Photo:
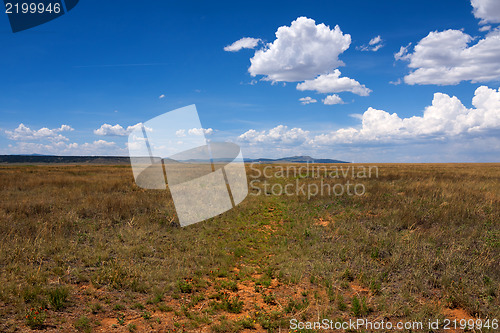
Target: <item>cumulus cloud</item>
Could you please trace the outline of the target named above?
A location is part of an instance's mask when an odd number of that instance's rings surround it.
[[[269,144],[271,143],[276,144],[295,145],[299,145],[303,143],[307,140],[310,131],[305,131],[299,128],[288,129],[288,127],[284,125],[279,125],[274,128],[269,130],[257,131],[252,129],[242,134],[238,137],[239,141],[247,143],[251,145],[260,144]]]
[[[408,84],[425,84],[454,85],[463,81],[484,82],[500,79],[500,63],[497,58],[500,53],[500,30],[495,30],[487,34],[485,38],[479,40],[476,44],[468,46],[475,38],[459,30],[451,30],[431,32],[414,47],[413,53],[409,53],[405,46],[395,55],[395,59],[409,61],[408,67],[414,70],[403,79]]]
[[[382,43],[383,40],[382,39],[380,35],[378,35],[370,40],[368,44],[369,45],[363,45],[359,47],[357,47],[358,50],[365,51],[371,51],[375,52],[377,51],[384,46]]]
[[[337,95],[335,94],[333,94],[326,97],[326,98],[322,100],[325,105],[332,105],[339,104],[343,104],[343,100]]]
[[[340,77],[341,73],[337,68],[332,73],[321,75],[312,80],[307,80],[297,85],[297,89],[302,91],[307,90],[314,90],[321,93],[329,93],[350,92],[362,96],[368,96],[371,91],[366,86],[361,84],[357,81],[353,79],[346,77]]]
[[[211,128],[206,129],[202,128],[193,128],[188,130],[188,134],[193,135],[202,136],[200,135],[206,134],[204,135],[209,135],[213,134],[214,130]]]
[[[500,23],[500,2],[497,0],[471,0],[471,4],[473,8],[473,13],[476,18],[481,19],[480,24],[492,23]]]
[[[59,133],[66,131],[72,131],[74,130],[71,126],[67,125],[63,125],[59,128],[51,129],[44,127],[38,130],[33,130],[22,123],[14,130],[5,130],[5,133],[10,140],[22,141],[39,140],[64,141],[69,139]]]
[[[294,82],[312,79],[318,75],[328,73],[333,69],[345,64],[337,57],[350,47],[351,36],[343,33],[338,25],[332,29],[323,23],[318,24],[312,19],[304,17],[299,17],[289,26],[280,26],[275,34],[276,38],[272,43],[268,43],[264,48],[255,52],[254,56],[250,59],[251,65],[248,70],[251,76],[264,75],[266,80]]]
[[[224,51],[232,52],[236,52],[242,49],[253,49],[258,45],[261,40],[256,38],[245,37],[236,41],[230,45],[228,45],[224,47]]]
[[[316,103],[317,101],[317,100],[312,98],[308,96],[307,97],[301,98],[298,100],[302,103],[300,104],[306,105],[312,103]]]
[[[500,90],[490,89],[484,85],[475,90],[475,95],[472,101],[474,108],[469,109],[463,105],[457,97],[435,92],[432,104],[425,109],[422,116],[415,116],[408,118],[400,118],[397,114],[375,109],[371,107],[361,116],[361,128],[343,128],[327,134],[321,134],[314,137],[310,142],[314,144],[320,144],[348,143],[378,141],[383,142],[390,142],[409,139],[413,140],[418,139],[426,140],[441,139],[463,135],[472,135],[500,129]]]
[[[118,124],[114,125],[107,124],[105,123],[98,129],[94,130],[94,134],[101,136],[126,136],[130,134],[131,132],[137,128],[141,128],[143,124],[141,123],[132,126],[128,126],[125,130],[122,126]],[[145,127],[146,131],[150,131],[152,129]]]

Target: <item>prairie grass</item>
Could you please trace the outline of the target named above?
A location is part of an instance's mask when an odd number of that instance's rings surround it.
[[[259,196],[256,189],[236,208],[206,221],[183,228],[178,227],[173,202],[168,191],[145,190],[136,186],[129,166],[78,165],[74,166],[0,166],[0,299],[0,332],[13,332],[17,329],[42,328],[47,331],[93,331],[98,327],[106,331],[122,327],[131,331],[196,331],[209,326],[213,332],[236,332],[245,329],[276,331],[287,329],[289,318],[313,321],[323,318],[342,320],[357,317],[396,320],[424,320],[448,317],[460,312],[467,318],[500,319],[500,164],[383,164],[378,166],[378,177],[363,179],[315,177],[309,174],[267,179],[255,170],[266,166],[247,166],[248,178],[281,185],[299,180],[303,184],[344,184],[347,180],[363,183],[366,195],[329,195],[303,196],[271,195],[263,189]],[[43,320],[26,319],[27,309],[45,309]]]

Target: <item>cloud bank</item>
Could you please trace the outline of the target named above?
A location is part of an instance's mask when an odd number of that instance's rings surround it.
[[[239,136],[240,141],[251,145],[262,144],[286,145],[295,144],[306,144],[310,146],[379,143],[405,143],[417,141],[439,142],[453,137],[473,137],[478,135],[495,137],[500,129],[500,90],[490,89],[484,85],[476,89],[472,103],[474,108],[466,108],[457,97],[435,92],[432,104],[424,109],[423,115],[404,118],[399,117],[397,113],[391,113],[370,107],[360,116],[361,123],[359,127],[342,128],[328,133],[319,133],[312,136],[309,131],[299,128],[288,129],[286,125],[280,125],[270,130],[258,131],[252,129]]]
[[[11,131],[6,129],[5,133],[10,140],[22,141],[39,140],[62,141],[66,141],[69,139],[59,133],[66,131],[72,131],[74,130],[71,126],[67,125],[63,125],[59,128],[51,129],[44,127],[38,130],[33,130],[21,123],[17,128]]]

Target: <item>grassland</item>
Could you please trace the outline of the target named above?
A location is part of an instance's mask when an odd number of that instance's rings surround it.
[[[356,180],[366,187],[366,195],[275,196],[264,190],[257,196],[256,189],[236,208],[212,219],[184,228],[178,227],[173,203],[168,191],[144,190],[136,186],[129,166],[0,166],[0,332],[42,330],[48,332],[223,332],[288,330],[290,318],[306,321],[316,321],[325,318],[337,321],[359,318],[397,322],[436,319],[500,318],[500,164],[386,164],[378,166],[378,177]],[[269,179],[248,167],[249,178],[281,185],[297,181],[305,184],[344,183],[351,178],[319,178],[309,174]]]

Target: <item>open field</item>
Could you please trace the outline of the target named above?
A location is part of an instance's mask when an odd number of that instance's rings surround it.
[[[378,177],[325,177],[312,174],[291,174],[266,180],[262,172],[265,165],[247,167],[249,181],[254,180],[250,195],[236,208],[209,220],[184,228],[177,227],[173,203],[168,191],[144,190],[135,186],[130,166],[0,166],[0,332],[22,332],[39,329],[49,332],[187,332],[288,331],[290,319],[316,321],[326,318],[336,321],[364,318],[394,322],[454,319],[500,319],[500,164],[378,164]],[[283,188],[288,183],[315,184],[362,183],[366,191],[365,195],[273,195],[271,188],[264,189],[264,180]],[[268,171],[275,175],[281,166],[273,164]],[[343,168],[361,166],[343,164]]]

